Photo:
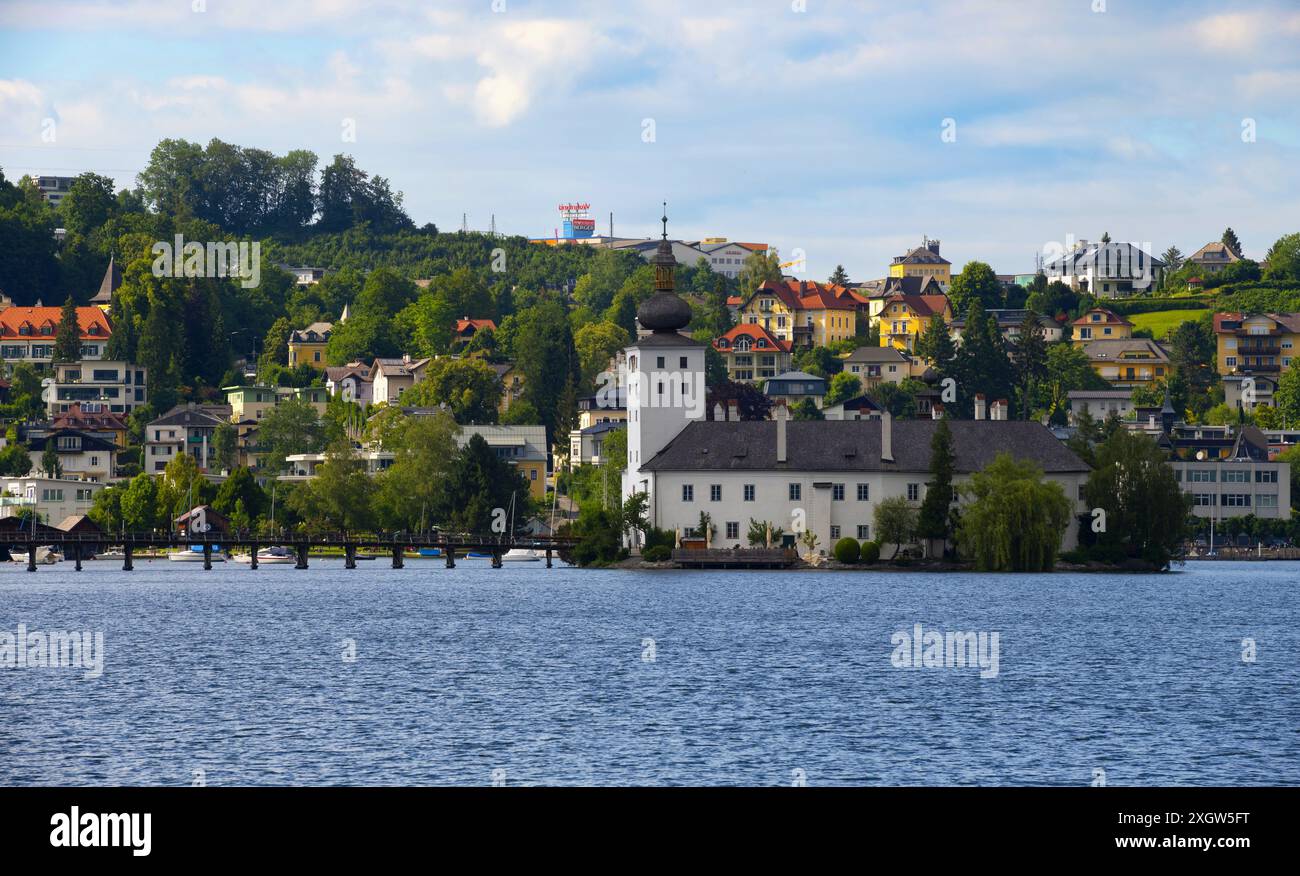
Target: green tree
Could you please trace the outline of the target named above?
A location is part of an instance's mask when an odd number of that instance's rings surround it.
[[[959,274],[953,277],[949,289],[949,295],[954,313],[966,312],[973,301],[978,301],[984,310],[1000,308],[1003,300],[1002,286],[991,266],[980,261],[972,261],[967,263]]]
[[[158,527],[160,514],[157,480],[146,473],[140,473],[131,480],[120,500],[121,523],[128,532],[146,532]],[[169,515],[171,509],[160,509]]]
[[[407,406],[426,407],[446,405],[458,424],[495,423],[502,390],[496,372],[481,359],[455,359],[444,357],[433,361],[428,367],[425,379],[414,385],[403,394],[402,403]]]
[[[1291,368],[1282,372],[1277,388],[1274,394],[1274,406],[1287,423],[1293,423],[1300,422],[1300,368]]]
[[[955,454],[952,436],[947,417],[939,420],[931,440],[930,479],[918,514],[916,530],[920,538],[947,541],[952,533],[952,505],[956,497],[952,482],[955,470]]]
[[[26,475],[31,471],[32,465],[30,454],[26,446],[15,442],[6,444],[4,448],[0,450],[0,476],[13,477],[21,477]]]
[[[81,330],[79,325],[76,304],[70,294],[62,305],[60,320],[56,330],[53,354],[53,362],[73,362],[81,360]]]
[[[941,377],[948,376],[952,373],[956,350],[947,325],[940,314],[933,314],[917,341],[915,351],[918,356],[930,363]]]
[[[821,410],[811,398],[804,398],[791,407],[792,420],[797,421],[817,421],[824,420],[824,416]]]
[[[601,321],[586,324],[574,333],[574,344],[580,360],[582,382],[584,386],[592,386],[599,373],[607,369],[611,358],[630,343],[631,338],[622,327],[612,322]]]
[[[769,249],[766,253],[754,252],[745,258],[738,276],[741,299],[747,298],[765,282],[779,282],[783,279],[779,255],[776,249]]]
[[[884,499],[877,503],[874,512],[874,523],[877,541],[883,544],[889,543],[895,545],[893,555],[897,556],[904,545],[910,543],[917,535],[918,512],[916,508],[901,495]]]
[[[234,471],[238,462],[238,432],[234,424],[222,422],[214,431],[212,440],[217,468],[222,471]]]
[[[372,529],[375,523],[374,497],[377,483],[367,472],[365,464],[348,439],[342,439],[329,447],[323,461],[317,467],[315,476],[293,492],[287,504],[313,528],[332,530],[353,531]]]
[[[833,285],[843,286],[847,285],[850,281],[849,277],[843,265],[837,264],[835,269],[828,279],[828,284]]]
[[[1038,386],[1048,375],[1048,350],[1040,321],[1041,317],[1032,311],[1027,311],[1025,319],[1022,323],[1012,357],[1015,370],[1016,382],[1020,400],[1018,405],[1022,419],[1028,419],[1033,408]]]
[[[1300,233],[1292,233],[1279,238],[1268,250],[1265,261],[1269,264],[1266,276],[1268,280],[1291,284],[1300,283]]]
[[[47,438],[41,458],[40,470],[47,478],[62,478],[63,470],[55,444],[52,438]]]
[[[237,506],[241,506],[249,520],[249,529],[253,521],[265,515],[269,509],[269,497],[259,485],[248,467],[240,466],[232,469],[229,475],[218,489],[213,504],[215,510],[230,517],[234,514]]]
[[[862,382],[858,376],[843,371],[833,376],[827,394],[824,400],[825,406],[833,406],[856,397],[862,393]]]
[[[1072,505],[1059,483],[1043,480],[1043,471],[1031,461],[1017,461],[1006,453],[999,453],[993,462],[974,475],[961,491],[971,499],[963,511],[956,535],[961,551],[972,558],[980,571],[1049,571],[1054,567],[1061,540],[1069,525]]]
[[[62,224],[69,235],[86,237],[104,225],[118,210],[118,205],[113,189],[113,179],[86,171],[74,179],[59,205]]]
[[[1243,249],[1239,239],[1234,230],[1230,227],[1226,228],[1221,237],[1221,243],[1239,258],[1243,258]]]
[[[1153,439],[1141,432],[1119,429],[1096,449],[1097,466],[1088,479],[1084,493],[1090,505],[1105,512],[1105,529],[1096,536],[1099,544],[1120,549],[1125,556],[1140,558],[1160,569],[1166,569],[1187,534],[1187,518],[1191,511],[1191,496],[1183,492],[1163,451]]]
[[[305,399],[290,397],[279,403],[266,414],[258,428],[258,444],[267,450],[264,465],[270,472],[278,472],[284,469],[287,455],[316,452],[323,446],[323,427],[316,409]]]
[[[392,437],[384,447],[394,452],[393,464],[380,475],[376,505],[383,525],[390,528],[413,531],[430,526],[441,507],[441,494],[452,461],[457,455],[456,435],[459,429],[451,414],[440,412],[433,415],[425,415],[409,418],[399,436]]]
[[[516,528],[528,519],[529,487],[519,471],[496,454],[481,435],[475,434],[453,457],[444,488],[437,497],[436,516],[457,530],[479,534],[490,534],[494,508],[509,509],[513,497]]]

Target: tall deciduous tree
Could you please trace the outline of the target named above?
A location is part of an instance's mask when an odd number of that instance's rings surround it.
[[[1160,569],[1166,569],[1186,535],[1186,523],[1193,499],[1178,484],[1164,452],[1151,437],[1139,432],[1119,428],[1096,448],[1096,468],[1089,477],[1084,493],[1091,507],[1104,510],[1105,529],[1096,536],[1100,544],[1118,548],[1126,556],[1142,559]]]
[[[1002,286],[991,266],[980,261],[971,261],[966,264],[958,275],[952,278],[949,290],[949,294],[954,312],[965,312],[973,301],[978,300],[985,310],[999,308],[1003,300]]]
[[[1008,453],[999,453],[993,462],[975,474],[961,489],[971,500],[963,508],[956,538],[962,552],[971,558],[980,571],[1048,571],[1052,569],[1063,537],[1069,525],[1072,504],[1059,483],[1043,480],[1043,471],[1032,462],[1015,460]]]

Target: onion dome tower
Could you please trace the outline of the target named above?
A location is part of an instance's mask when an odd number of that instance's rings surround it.
[[[675,269],[678,263],[672,253],[672,245],[668,239],[666,230],[667,220],[665,203],[665,214],[661,219],[663,226],[662,236],[651,262],[655,269],[655,293],[640,305],[636,317],[642,327],[660,334],[675,333],[689,324],[691,317],[690,305],[675,292]]]

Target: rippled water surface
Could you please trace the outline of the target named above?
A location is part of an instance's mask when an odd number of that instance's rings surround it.
[[[1108,784],[1300,784],[1300,563],[1191,563],[1173,575],[936,576],[910,573],[602,572],[519,564],[492,571],[483,560],[462,560],[455,570],[415,559],[396,572],[382,558],[347,572],[340,561],[313,560],[311,570],[141,563],[129,574],[110,562],[91,563],[78,575],[68,562],[29,574],[17,563],[0,568],[0,629],[103,631],[107,665],[97,680],[72,669],[0,669],[0,784],[188,784],[199,769],[209,785],[316,784],[785,784],[806,777],[807,784],[1088,784],[1104,768]],[[985,680],[976,669],[900,669],[891,665],[891,635],[920,623],[928,630],[999,632],[999,675]],[[1256,642],[1256,662],[1242,661],[1245,638]],[[346,639],[355,642],[356,660],[345,661]]]

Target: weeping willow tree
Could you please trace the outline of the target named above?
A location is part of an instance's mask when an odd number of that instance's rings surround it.
[[[1044,480],[1041,468],[1029,461],[1013,459],[1009,454],[999,453],[993,462],[975,474],[961,490],[970,500],[963,510],[957,535],[958,546],[980,571],[1047,571],[1053,568],[1059,546],[1070,521],[1071,504],[1060,484]]]

